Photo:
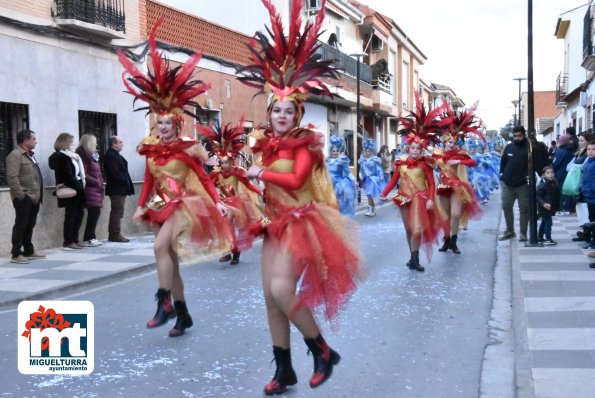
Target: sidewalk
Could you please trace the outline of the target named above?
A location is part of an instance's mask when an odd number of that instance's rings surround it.
[[[595,397],[595,270],[588,267],[592,261],[581,248],[587,243],[571,241],[579,229],[577,218],[573,216],[554,217],[552,237],[559,244],[555,246],[531,248],[516,240],[511,241],[513,313],[515,336],[516,385],[518,397],[557,397],[590,398]]]
[[[85,290],[138,273],[147,272],[155,268],[153,249],[153,234],[131,238],[130,243],[120,243],[106,242],[102,246],[86,248],[74,251],[65,251],[59,248],[43,251],[47,258],[33,260],[28,264],[15,264],[10,262],[10,258],[0,259],[0,310],[15,308],[21,300],[47,299],[74,292]]]
[[[0,260],[0,310],[15,309],[22,300],[50,299],[86,290],[135,275],[153,271],[155,267],[155,260],[153,250],[154,235],[149,233],[141,236],[130,237],[131,241],[127,243],[104,242],[102,246],[90,247],[75,251],[64,251],[61,247],[43,251],[47,255],[46,259],[33,260],[28,264],[19,264],[11,263],[9,257]],[[367,200],[357,205],[357,214],[367,211]],[[392,205],[391,201],[377,203],[377,207]]]

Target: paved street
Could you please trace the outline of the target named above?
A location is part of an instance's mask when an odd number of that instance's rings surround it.
[[[326,337],[344,358],[329,382],[314,393],[307,385],[312,362],[297,332],[293,331],[293,360],[300,382],[286,397],[328,396],[333,397],[556,397],[591,398],[595,389],[594,319],[595,275],[579,243],[570,241],[577,229],[576,217],[554,217],[553,238],[560,243],[554,247],[530,248],[515,240],[496,242],[500,212],[498,194],[485,208],[484,218],[460,234],[462,256],[436,252],[425,274],[410,272],[404,265],[408,254],[400,221],[391,203],[378,210],[378,218],[356,217],[361,226],[362,247],[369,266],[369,276],[344,312],[337,334],[324,325]],[[274,371],[259,279],[259,246],[242,256],[241,265],[234,267],[211,260],[183,267],[190,309],[196,323],[182,339],[165,338],[170,326],[148,331],[144,326],[154,311],[153,295],[156,287],[152,250],[152,235],[135,237],[129,244],[110,244],[77,252],[49,251],[48,259],[17,266],[5,260],[0,265],[0,332],[4,343],[0,349],[1,381],[12,381],[3,385],[2,396],[27,397],[56,397],[70,390],[73,396],[135,396],[234,397],[261,396],[262,387]],[[25,376],[18,373],[16,362],[16,305],[23,299],[89,299],[96,307],[96,370],[89,376]]]
[[[274,371],[259,277],[259,246],[243,255],[240,265],[233,267],[213,261],[185,267],[182,272],[185,279],[188,303],[195,324],[183,338],[166,338],[168,326],[148,331],[144,325],[154,312],[153,294],[156,288],[156,277],[153,271],[134,276],[129,269],[132,263],[139,265],[149,259],[150,237],[134,240],[133,253],[125,253],[125,245],[115,246],[116,252],[110,255],[110,246],[84,250],[74,262],[55,266],[73,253],[56,252],[44,261],[44,271],[26,273],[19,277],[36,281],[70,279],[72,272],[84,279],[80,274],[124,270],[131,278],[90,290],[78,283],[79,292],[66,298],[89,300],[95,305],[95,371],[89,377],[25,376],[18,373],[16,362],[16,310],[0,313],[0,334],[5,340],[0,349],[1,378],[12,382],[3,384],[3,396],[60,396],[66,391],[72,396],[137,396],[238,397],[261,396],[263,387]],[[379,209],[377,218],[368,219],[360,215],[362,248],[369,267],[369,276],[342,315],[339,332],[334,333],[324,324],[326,338],[343,358],[329,382],[313,392],[307,385],[313,363],[298,332],[293,330],[292,352],[299,383],[286,395],[292,397],[326,396],[331,397],[473,397],[478,395],[484,348],[488,342],[487,320],[491,305],[498,213],[498,203],[487,205],[484,220],[470,224],[470,230],[460,233],[462,255],[435,253],[425,273],[412,272],[405,267],[408,253],[400,220],[393,205]]]

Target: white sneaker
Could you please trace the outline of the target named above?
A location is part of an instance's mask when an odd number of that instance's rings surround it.
[[[92,239],[83,243],[85,243],[85,246],[91,247],[95,247],[103,245],[103,242],[100,241],[96,239]]]

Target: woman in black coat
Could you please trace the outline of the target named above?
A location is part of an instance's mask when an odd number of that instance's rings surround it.
[[[80,157],[72,150],[71,146],[74,138],[71,134],[65,133],[60,133],[54,144],[55,151],[49,158],[49,166],[55,173],[56,186],[62,184],[77,191],[76,196],[69,198],[58,198],[58,208],[65,208],[65,212],[63,228],[63,250],[75,250],[84,248],[79,243],[79,231],[82,221],[84,213],[83,207],[85,200],[84,191],[85,179],[84,168]]]

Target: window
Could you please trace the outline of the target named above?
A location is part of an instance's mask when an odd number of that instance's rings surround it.
[[[383,48],[384,42],[379,38],[375,35],[373,35],[371,44],[372,46],[372,51],[381,51]]]
[[[89,111],[79,110],[79,138],[85,134],[93,134],[97,139],[97,149],[99,156],[99,161],[102,174],[105,177],[103,161],[103,156],[109,147],[109,137],[117,135],[117,114],[104,113]]]
[[[402,96],[403,110],[409,110],[409,100],[410,96],[409,83],[409,63],[403,60],[402,69],[402,84],[401,88],[402,92]]]
[[[306,10],[309,11],[315,11],[320,10],[321,6],[321,0],[306,0]]]
[[[196,123],[203,126],[208,125],[215,120],[219,119],[219,112],[217,111],[206,109],[200,108],[202,107],[197,107],[196,110],[196,117],[197,121]]]
[[[16,144],[16,133],[21,130],[29,128],[29,120],[28,105],[12,103],[0,102],[0,186],[7,186],[6,171],[6,157],[14,148]]]
[[[231,81],[226,79],[224,82],[225,90],[227,99],[231,99]]]

